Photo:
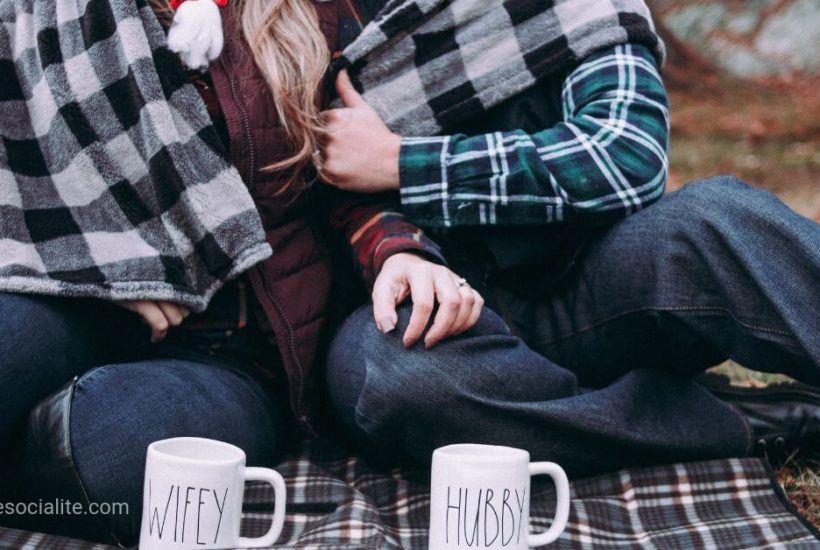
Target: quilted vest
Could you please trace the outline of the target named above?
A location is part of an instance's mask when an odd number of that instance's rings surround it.
[[[313,433],[309,420],[317,387],[314,365],[326,317],[332,279],[332,262],[319,228],[316,211],[311,206],[309,194],[293,188],[282,191],[285,181],[281,175],[262,169],[288,155],[288,150],[269,90],[246,44],[239,34],[230,5],[224,17],[225,46],[219,59],[210,66],[211,77],[228,127],[230,157],[249,189],[259,211],[273,255],[250,270],[247,275],[280,352],[288,382],[290,405],[301,427]],[[337,43],[339,2],[335,0],[314,1],[322,30],[331,50]]]

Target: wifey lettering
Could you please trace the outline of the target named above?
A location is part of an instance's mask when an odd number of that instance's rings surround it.
[[[489,547],[493,545],[504,547],[520,543],[526,500],[526,488],[516,489],[468,488],[447,486],[446,508],[439,511],[445,514],[445,536],[447,545],[454,543],[460,547]]]
[[[154,503],[152,481],[149,477],[148,489],[149,535],[161,540],[183,543],[194,540],[196,544],[215,544],[218,538],[228,492],[227,487],[221,492],[214,488],[174,485],[170,485],[166,498],[164,490],[158,496],[158,504]],[[205,540],[210,538],[207,532],[213,530],[213,540]]]

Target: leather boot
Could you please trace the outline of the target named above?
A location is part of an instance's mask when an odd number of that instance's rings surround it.
[[[11,490],[17,502],[62,504],[64,510],[75,503],[82,504],[82,511],[87,511],[90,501],[73,461],[70,434],[71,405],[77,377],[39,404],[30,414],[24,435],[24,440],[20,456],[15,459],[16,465],[13,469],[16,473]],[[99,515],[62,513],[51,515],[26,514],[14,517],[8,526],[23,529],[111,544],[120,544],[115,535],[108,529]]]
[[[816,458],[820,457],[820,388],[796,382],[780,383],[761,388],[748,388],[731,385],[726,377],[710,374],[697,380],[716,396],[730,404],[745,417],[752,432],[753,454],[760,456],[765,456],[772,462],[779,463],[796,453],[804,457]]]

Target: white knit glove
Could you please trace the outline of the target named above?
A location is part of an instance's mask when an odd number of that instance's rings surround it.
[[[204,69],[215,59],[220,55],[224,43],[221,16],[218,6],[211,0],[188,0],[181,4],[176,11],[168,36],[168,45],[170,50],[178,54],[184,63],[191,69]]]

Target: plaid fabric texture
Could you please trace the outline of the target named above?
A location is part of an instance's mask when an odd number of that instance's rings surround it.
[[[563,536],[549,548],[563,549],[632,548],[684,549],[717,548],[723,550],[773,548],[820,548],[819,536],[786,502],[764,462],[758,459],[733,459],[626,470],[572,483],[570,523]],[[426,549],[429,511],[429,470],[401,470],[381,471],[327,443],[312,442],[277,467],[288,485],[286,524],[277,548],[332,549]],[[243,536],[259,536],[267,531],[271,521],[272,495],[268,486],[254,483],[246,487]],[[43,548],[88,549],[101,547],[60,538],[0,529],[0,548]],[[533,530],[545,530],[554,510],[554,488],[535,477],[531,513]]]
[[[399,210],[398,197],[349,193],[325,186],[321,191],[323,195],[319,202],[330,206],[327,218],[330,227],[344,235],[353,256],[355,266],[367,285],[372,287],[385,261],[392,255],[402,252],[411,252],[435,263],[446,264],[445,260],[438,245],[414,225],[408,222]]]
[[[253,203],[237,172],[230,166],[203,104],[182,70],[176,57],[165,47],[165,35],[145,0],[0,0],[0,290],[117,299],[154,299],[174,301],[201,312],[214,292],[226,281],[271,254]]]
[[[662,195],[668,170],[669,113],[665,89],[650,50],[638,44],[624,44],[598,50],[573,69],[553,93],[562,110],[561,120],[553,126],[532,134],[518,130],[471,136],[407,137],[403,139],[400,159],[402,208],[410,220],[425,226],[442,227],[462,225],[522,225],[567,222],[581,219],[595,223],[624,217],[655,201]]]
[[[479,116],[488,109],[578,62],[597,49],[627,42],[644,44],[653,49],[659,59],[663,57],[663,45],[655,33],[650,14],[643,0],[557,0],[549,2],[534,2],[530,0],[391,0],[345,50],[335,68],[350,67],[351,78],[363,92],[364,98],[382,117],[391,129],[404,136],[435,135],[466,119]]]

